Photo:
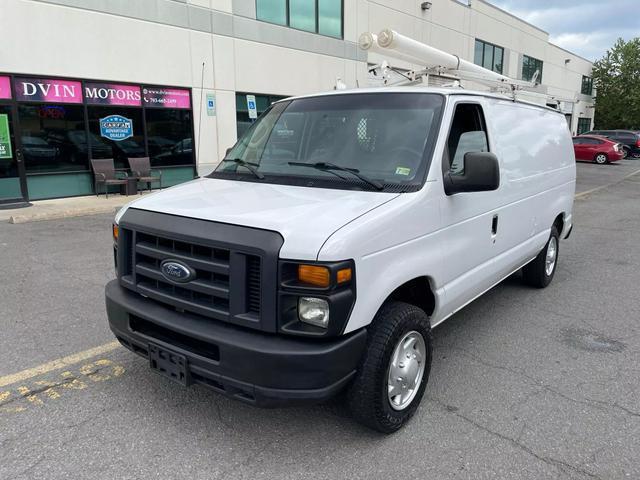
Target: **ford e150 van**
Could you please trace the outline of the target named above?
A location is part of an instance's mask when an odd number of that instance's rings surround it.
[[[420,87],[341,91],[282,100],[272,105],[249,129],[210,175],[136,200],[118,213],[114,225],[117,278],[106,286],[106,303],[110,327],[123,346],[148,359],[152,369],[184,385],[197,383],[244,402],[264,406],[320,402],[344,390],[354,418],[375,429],[389,433],[401,427],[416,410],[427,384],[432,356],[432,329],[520,268],[525,282],[534,287],[547,287],[556,272],[560,242],[571,233],[575,170],[572,140],[562,113],[490,93]]]

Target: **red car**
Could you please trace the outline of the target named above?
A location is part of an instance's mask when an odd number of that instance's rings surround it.
[[[583,135],[573,138],[574,149],[576,160],[590,161],[600,164],[605,164],[611,162],[618,161],[624,158],[624,150],[622,145],[603,136],[591,135]]]

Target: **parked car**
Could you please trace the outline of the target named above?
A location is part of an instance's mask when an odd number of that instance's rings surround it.
[[[87,134],[81,130],[66,131],[68,130],[49,130],[46,140],[50,144],[56,146],[62,157],[67,159],[72,163],[84,164],[87,161],[89,148],[87,140]],[[112,156],[111,147],[95,134],[90,133],[91,139],[91,147],[94,158],[106,158]]]
[[[124,347],[147,359],[151,369],[184,386],[197,383],[250,405],[265,406],[320,402],[345,390],[352,415],[369,427],[388,433],[398,430],[415,412],[426,388],[432,360],[432,329],[520,268],[527,284],[541,289],[549,285],[557,269],[559,245],[571,233],[576,171],[571,139],[563,113],[491,93],[420,87],[402,87],[338,91],[277,101],[251,126],[210,175],[139,199],[118,212],[113,228],[117,278],[106,285],[106,307],[111,330]]]
[[[41,137],[25,135],[21,137],[22,149],[25,161],[29,167],[40,166],[51,166],[57,159],[60,153],[57,147],[48,143]]]
[[[181,165],[188,164],[192,162],[193,155],[192,138],[187,138],[177,142],[169,149],[153,157],[158,164],[165,165]]]
[[[574,151],[576,160],[580,160],[594,162],[600,164],[604,164],[621,160],[625,157],[623,145],[606,137],[594,135],[582,135],[573,138]]]
[[[594,135],[603,136],[623,145],[624,158],[630,157],[635,158],[640,158],[640,133],[628,130],[594,130],[583,134],[584,135]]]

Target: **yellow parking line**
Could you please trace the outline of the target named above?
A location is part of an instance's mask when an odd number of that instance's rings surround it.
[[[582,197],[586,196],[590,194],[610,187],[618,184],[627,179],[636,175],[640,173],[640,169],[636,171],[631,173],[625,176],[620,180],[606,185],[601,186],[582,192],[575,194],[574,198],[578,199]]]
[[[2,387],[26,380],[33,377],[70,366],[99,355],[107,353],[114,350],[120,345],[118,341],[114,341],[109,343],[67,356],[12,374],[0,377],[0,387]]]

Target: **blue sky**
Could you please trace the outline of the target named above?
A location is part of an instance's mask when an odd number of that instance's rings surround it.
[[[640,35],[640,0],[488,0],[493,4],[549,32],[551,42],[586,58],[592,60],[600,59],[619,37],[629,40]]]

